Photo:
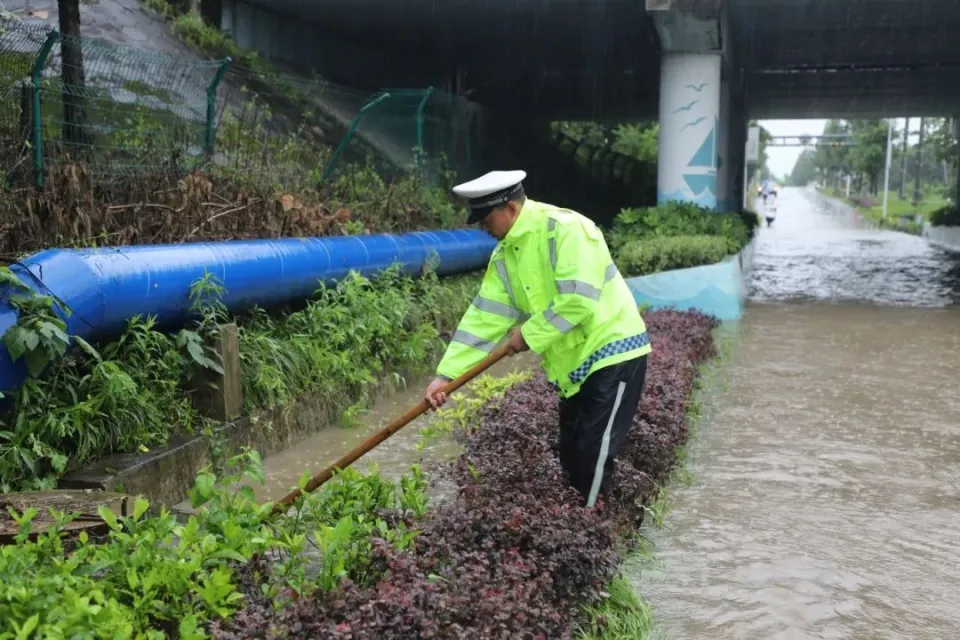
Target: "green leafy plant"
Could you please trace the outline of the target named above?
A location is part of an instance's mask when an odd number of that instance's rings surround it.
[[[95,348],[77,339],[81,348],[57,358],[40,377],[31,377],[12,396],[12,409],[0,418],[0,491],[49,488],[64,472],[111,452],[138,452],[165,444],[175,434],[194,434],[207,423],[192,406],[188,384],[201,368],[219,369],[220,361],[208,345],[220,323],[229,319],[222,304],[223,285],[209,273],[192,285],[191,299],[196,321],[173,335],[159,331],[154,317],[134,317],[118,340]],[[239,320],[241,379],[248,412],[285,405],[308,393],[318,398],[334,414],[361,411],[380,380],[392,372],[421,373],[431,366],[444,348],[438,332],[453,329],[477,287],[475,275],[440,280],[433,274],[410,279],[394,269],[374,282],[354,274],[333,287],[321,287],[315,300],[299,311],[276,318],[259,309]],[[35,318],[28,298],[20,318]],[[49,313],[45,302],[38,311]]]
[[[608,234],[608,241],[613,251],[618,251],[626,242],[653,237],[710,235],[720,237],[726,240],[729,253],[735,253],[748,243],[759,221],[754,214],[742,213],[718,213],[688,202],[671,202],[653,207],[628,209],[622,210],[615,220],[612,230]]]
[[[426,480],[418,466],[397,485],[370,474],[348,470],[324,486],[321,491],[300,501],[293,513],[273,517],[271,503],[256,503],[252,484],[263,484],[263,472],[259,455],[249,449],[225,461],[225,475],[218,477],[206,470],[198,476],[189,496],[195,511],[183,525],[165,507],[148,516],[149,502],[137,497],[131,516],[119,516],[103,506],[97,512],[110,529],[104,540],[94,541],[83,532],[69,551],[62,540],[66,525],[80,514],[51,513],[55,524],[32,541],[28,538],[38,511],[0,513],[16,522],[20,531],[14,544],[0,547],[0,640],[40,637],[116,637],[208,639],[207,622],[228,619],[250,599],[241,588],[248,571],[256,571],[261,595],[281,604],[289,599],[290,587],[309,593],[334,589],[345,577],[362,582],[370,570],[368,552],[373,536],[403,548],[409,547],[415,533],[396,515],[418,516],[424,514]],[[306,578],[310,557],[303,552],[309,544],[321,551],[316,577]],[[267,554],[281,560],[271,568],[262,563]]]
[[[351,467],[337,473],[334,479],[312,494],[308,494],[300,500],[299,523],[312,533],[312,543],[320,553],[323,560],[315,579],[315,587],[323,592],[335,589],[346,576],[358,584],[367,585],[380,575],[372,563],[372,543],[374,538],[382,540],[399,550],[410,548],[416,536],[416,531],[408,526],[406,518],[420,518],[427,512],[428,502],[426,492],[427,480],[419,465],[414,465],[411,474],[405,476],[398,485],[379,476],[378,468],[374,466],[365,474]]]
[[[954,205],[948,205],[936,210],[929,214],[928,218],[931,225],[936,226],[960,226],[960,208]]]
[[[588,618],[579,628],[577,637],[581,640],[645,640],[650,638],[654,627],[651,605],[640,597],[633,585],[623,575],[614,578],[599,602],[585,608],[585,613]]]
[[[639,276],[666,270],[692,267],[717,263],[728,255],[729,244],[726,238],[707,235],[677,236],[655,237],[643,240],[633,240],[622,245],[616,257],[616,264],[624,276]]]
[[[344,398],[351,398],[351,406],[366,400],[383,377],[392,372],[424,373],[444,348],[439,329],[451,330],[469,303],[476,280],[473,276],[440,280],[430,274],[421,278],[407,278],[394,269],[381,275],[375,283],[354,273],[332,286],[320,286],[315,297],[303,310],[287,315],[280,323],[262,310],[255,310],[240,328],[241,373],[245,400],[249,408],[283,405],[308,392],[328,405],[345,408]]]
[[[182,386],[190,367],[174,338],[156,330],[154,318],[134,317],[117,341],[103,346],[99,352],[90,347],[70,357],[57,360],[41,378],[29,378],[13,395],[13,408],[0,424],[0,489],[7,491],[18,488],[42,488],[50,486],[70,465],[77,465],[110,451],[137,451],[166,442],[171,434],[179,431],[190,432],[201,422]]]
[[[191,285],[190,296],[190,310],[199,317],[192,329],[182,329],[177,333],[176,344],[186,355],[194,368],[207,368],[222,374],[223,370],[219,353],[208,343],[219,333],[219,324],[228,320],[228,312],[222,300],[226,290],[219,278],[205,271],[204,276]]]
[[[533,377],[532,369],[500,376],[485,374],[478,377],[467,386],[465,395],[463,392],[453,405],[438,410],[429,424],[421,429],[417,449],[422,451],[431,441],[458,431],[469,430],[476,422],[480,411],[486,408],[494,408],[505,395],[508,390],[517,384]]]
[[[10,290],[6,300],[18,313],[17,323],[3,334],[3,342],[12,360],[16,361],[23,357],[29,375],[38,377],[50,361],[60,358],[66,353],[70,340],[66,332],[67,324],[58,312],[58,308],[65,316],[69,316],[70,310],[59,306],[51,296],[36,294],[30,289],[7,267],[0,267],[0,286]]]

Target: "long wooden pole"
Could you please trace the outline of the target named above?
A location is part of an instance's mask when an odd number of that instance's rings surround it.
[[[313,476],[303,489],[296,489],[277,502],[272,510],[274,514],[286,511],[302,494],[312,492],[332,478],[336,470],[343,470],[412,421],[428,410],[431,405],[424,399],[393,422],[381,430],[373,434],[330,466]],[[458,378],[447,383],[440,391],[449,395],[502,359],[506,354],[506,344],[493,352],[483,360]]]

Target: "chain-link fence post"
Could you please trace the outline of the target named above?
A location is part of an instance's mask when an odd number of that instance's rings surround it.
[[[59,32],[51,30],[38,53],[33,65],[31,74],[32,86],[32,103],[33,157],[35,184],[37,188],[42,188],[44,183],[43,126],[41,108],[41,80],[44,67],[54,45],[59,39]]]
[[[212,156],[214,151],[215,139],[216,95],[218,87],[222,81],[232,62],[232,58],[228,56],[221,63],[216,73],[207,90],[207,102],[204,149],[208,157]]]
[[[331,173],[336,162],[353,136],[361,120],[367,111],[381,102],[391,97],[390,92],[381,92],[368,101],[362,106],[357,114],[352,121],[345,135],[331,157],[321,177],[319,186],[325,182]]]
[[[424,111],[429,100],[434,91],[434,87],[430,86],[426,90],[418,106],[416,114],[416,132],[417,138],[416,165],[422,181],[426,181],[424,161],[425,148],[424,143]]]

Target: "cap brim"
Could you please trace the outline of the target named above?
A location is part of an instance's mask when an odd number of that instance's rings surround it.
[[[485,208],[471,209],[467,219],[467,224],[470,225],[477,224],[484,219],[493,211],[494,207],[483,207]]]

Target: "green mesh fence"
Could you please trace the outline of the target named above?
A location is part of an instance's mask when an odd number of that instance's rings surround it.
[[[347,110],[357,113],[340,147],[334,155],[328,169],[329,174],[344,171],[348,163],[343,154],[354,145],[362,142],[376,149],[395,166],[404,171],[415,172],[427,183],[436,184],[443,180],[445,171],[452,170],[465,175],[475,173],[480,146],[479,135],[480,112],[477,106],[457,96],[431,88],[414,90],[404,89],[386,89],[362,101],[353,100]]]
[[[445,169],[471,173],[479,146],[476,106],[456,96],[436,90],[390,90],[372,95],[326,82],[264,71],[262,64],[255,71],[232,64],[230,60],[205,61],[141,51],[91,39],[62,39],[47,27],[0,19],[0,145],[8,167],[18,166],[41,187],[45,170],[63,153],[83,161],[90,171],[105,179],[144,172],[178,174],[209,163],[219,171],[247,176],[268,173],[272,179],[291,186],[318,185],[325,179],[347,172],[358,163],[371,164],[382,174],[414,171],[430,184],[442,181]]]
[[[286,183],[319,185],[335,148],[340,143],[352,120],[370,93],[350,90],[322,81],[278,75],[269,76],[238,68],[230,71],[218,89],[216,128],[215,162],[221,169],[241,175],[252,175],[269,167],[272,176]],[[377,155],[374,148],[360,149],[360,145],[354,145],[347,157],[353,161],[365,161],[367,155]]]
[[[41,108],[45,158],[67,150],[83,158],[89,168],[97,174],[121,175],[191,166],[202,160],[206,150],[207,92],[217,77],[223,62],[189,61],[175,57],[118,47],[105,42],[64,38],[53,50],[47,62],[41,87]],[[82,65],[70,61],[69,48],[81,51]],[[64,78],[83,77],[77,83],[65,84]]]
[[[5,167],[14,168],[22,164],[31,145],[31,116],[33,93],[31,87],[31,78],[35,63],[48,37],[49,30],[0,20],[0,116],[0,148],[3,154],[2,162]]]

